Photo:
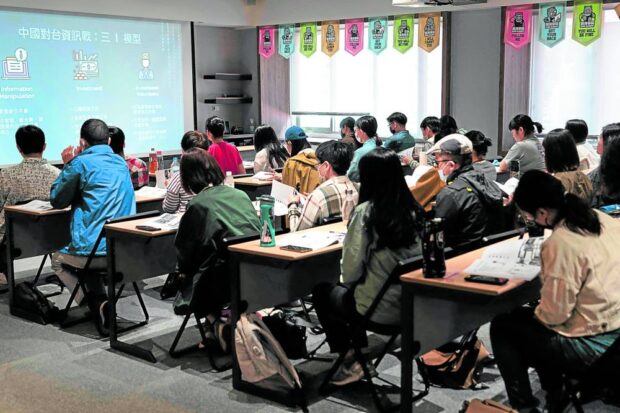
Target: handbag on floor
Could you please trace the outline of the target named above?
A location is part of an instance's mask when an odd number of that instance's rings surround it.
[[[459,413],[518,413],[517,411],[511,408],[493,400],[489,399],[485,400],[474,399],[470,401],[465,401],[462,408]]]
[[[305,326],[298,325],[294,317],[280,310],[276,310],[261,318],[262,320],[282,347],[288,358],[292,360],[307,358],[308,355],[306,343],[307,338]]]
[[[52,323],[59,320],[60,313],[57,307],[52,303],[30,282],[22,282],[15,287],[12,313],[37,323],[44,324]]]

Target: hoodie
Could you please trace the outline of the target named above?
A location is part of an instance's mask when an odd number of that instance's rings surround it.
[[[293,187],[299,192],[303,194],[310,194],[320,183],[320,177],[316,166],[319,162],[313,149],[308,148],[301,151],[296,155],[288,159],[283,168],[282,177],[282,183]]]

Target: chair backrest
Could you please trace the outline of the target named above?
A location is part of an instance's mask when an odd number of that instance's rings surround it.
[[[335,223],[343,221],[342,220],[342,216],[340,215],[334,215],[336,216],[327,217],[323,218],[320,223],[319,226],[321,226]]]

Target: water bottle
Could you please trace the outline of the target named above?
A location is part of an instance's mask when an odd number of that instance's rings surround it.
[[[252,133],[254,133],[255,129],[255,122],[253,118],[249,118],[249,131]]]
[[[158,168],[158,164],[157,153],[154,148],[151,148],[151,149],[149,153],[149,173],[154,174],[157,172]]]
[[[166,188],[166,181],[164,165],[164,160],[163,155],[161,150],[157,150],[156,153],[157,170],[156,171],[156,187],[161,188]]]
[[[445,262],[443,232],[443,218],[433,218],[425,221],[423,229],[422,238],[423,268],[423,274],[425,278],[441,278],[445,275],[446,269]]]
[[[345,199],[343,203],[341,212],[343,221],[346,223],[348,223],[353,213],[355,206],[354,198],[352,189],[345,189]]]
[[[171,174],[175,174],[180,172],[180,166],[179,159],[178,157],[174,157],[171,166]]]
[[[275,202],[275,198],[268,195],[262,195],[259,199],[261,233],[260,238],[260,247],[271,247],[275,246],[275,230],[273,222],[273,210]]]
[[[231,171],[227,171],[226,174],[224,182],[225,185],[230,187],[233,188],[235,187],[234,180],[233,176]]]

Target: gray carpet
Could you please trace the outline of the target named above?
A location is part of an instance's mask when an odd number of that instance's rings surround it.
[[[148,326],[122,335],[122,339],[142,346],[153,351],[159,362],[153,364],[110,350],[107,340],[99,339],[92,323],[81,324],[63,331],[54,325],[41,326],[9,315],[7,294],[0,297],[0,412],[52,413],[57,412],[173,412],[283,412],[296,410],[233,390],[230,371],[219,373],[213,372],[204,354],[196,353],[177,359],[169,358],[167,351],[182,320],[172,313],[171,302],[159,300],[158,288],[163,282],[163,277],[149,279],[144,296],[151,318]],[[432,388],[430,394],[415,405],[415,411],[424,413],[457,412],[463,401],[473,398],[491,398],[504,402],[506,398],[501,379],[496,368],[486,368],[481,389],[461,391]],[[341,388],[326,398],[313,398],[309,408],[313,412],[375,411],[369,393],[362,382]],[[119,303],[119,314],[130,320],[140,320],[141,313],[136,298],[128,293]],[[400,367],[397,357],[388,356],[378,370],[382,377],[394,383],[399,384]],[[325,371],[329,366],[328,362],[306,361],[297,365],[303,377],[308,378]],[[588,412],[619,412],[619,409],[596,402],[586,407]],[[196,343],[198,339],[197,328],[189,327],[181,344]],[[320,342],[322,337],[310,335],[308,347],[312,348]],[[479,336],[488,344],[488,329],[482,328]],[[66,301],[68,294],[53,298],[61,305]],[[536,376],[532,373],[535,388],[540,389]],[[414,387],[421,388],[421,384],[416,378]]]

